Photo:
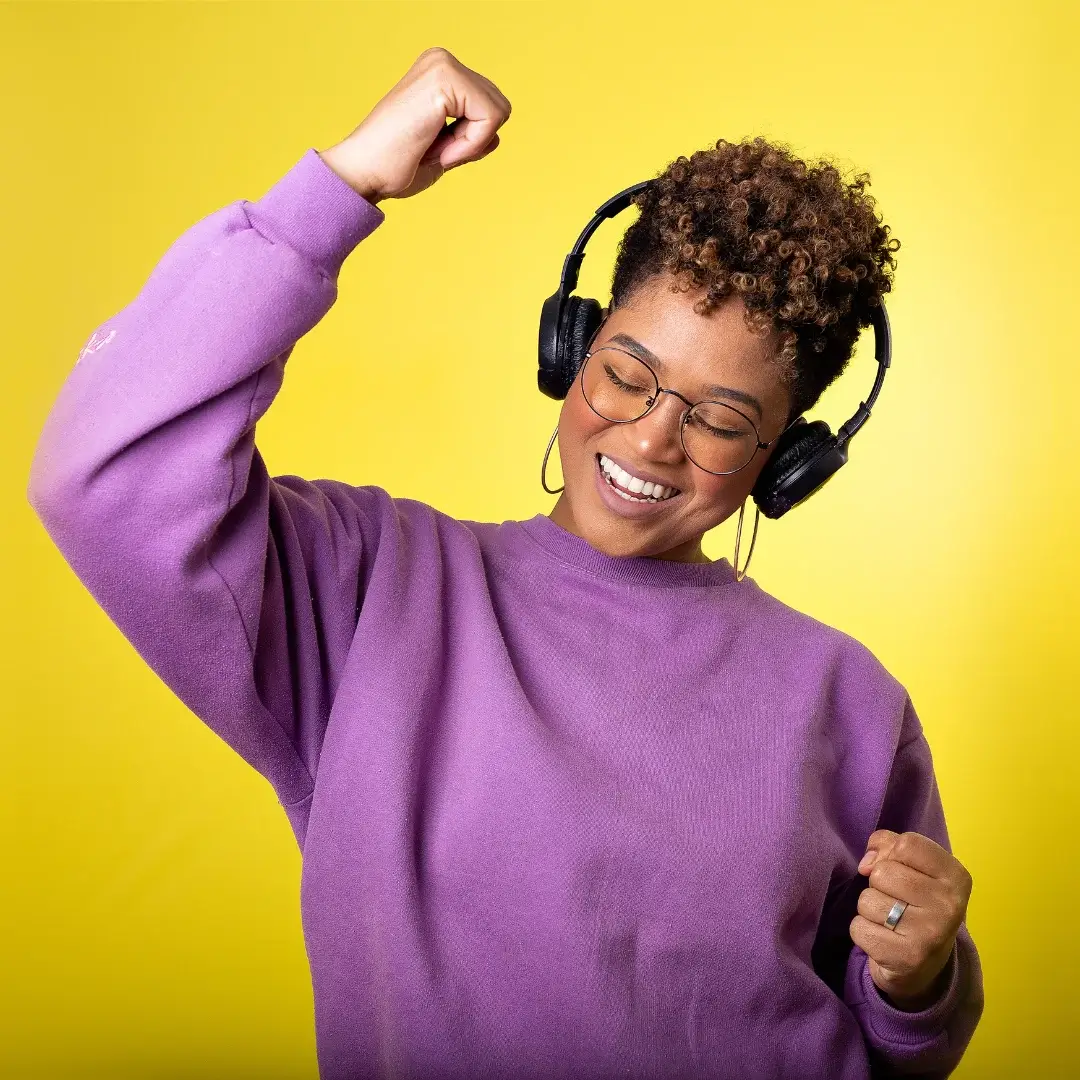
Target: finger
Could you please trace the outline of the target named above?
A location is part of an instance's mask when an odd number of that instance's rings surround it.
[[[444,149],[453,142],[455,126],[461,124],[460,120],[454,120],[444,126],[425,152],[421,160],[425,163],[438,162]]]
[[[914,832],[904,832],[894,840],[887,854],[889,859],[903,864],[934,878],[944,880],[948,878],[955,860],[947,850],[927,836]]]
[[[866,851],[860,861],[857,868],[859,873],[865,875],[869,873],[869,869],[873,862],[889,853],[899,834],[888,830],[877,830],[868,838]]]
[[[479,153],[467,160],[470,162],[479,161],[495,150],[499,144],[499,137],[496,133],[492,138],[491,142]],[[461,161],[447,167],[447,171],[467,162]]]
[[[479,160],[484,157],[485,157],[498,147],[501,139],[497,133],[492,136],[493,137],[489,143],[477,156],[474,160]]]
[[[939,880],[896,860],[891,856],[875,863],[868,876],[869,884],[878,891],[910,904],[925,908],[934,906],[940,897],[940,884]]]
[[[866,888],[860,894],[857,904],[857,913],[863,916],[870,923],[888,930],[883,924],[898,898],[892,895],[874,888]],[[924,910],[912,904],[905,908],[899,921],[891,932],[906,936],[919,935],[923,933],[926,914]]]
[[[875,961],[892,971],[903,974],[916,969],[921,955],[914,944],[913,939],[901,935],[858,914],[853,919],[849,927],[849,933],[853,942]]]
[[[477,161],[485,157],[496,149],[500,143],[500,139],[497,133],[492,136],[489,144],[477,153],[465,159],[454,162],[449,165],[443,165],[444,149],[454,142],[454,136],[451,130],[452,125],[448,125],[445,133],[440,134],[421,160],[425,163],[438,162],[440,167],[447,171],[467,162]]]
[[[503,108],[508,119],[513,109],[509,100],[490,79],[477,73],[477,77],[482,81],[494,100],[498,101]]]
[[[950,852],[927,836],[914,832],[896,833],[889,830],[877,830],[868,840],[868,850],[859,863],[858,870],[861,874],[868,874],[870,866],[886,857],[903,863],[939,879],[946,880],[959,874],[959,865]]]
[[[891,830],[881,829],[871,834],[867,843],[868,848],[880,849],[884,846],[889,845],[897,839],[900,834]]]
[[[493,137],[499,122],[496,117],[485,117],[477,119],[463,118],[455,121],[447,130],[449,133],[438,156],[439,163],[446,169],[471,161],[477,160],[481,156]]]
[[[488,93],[478,78],[477,85],[453,85],[445,95],[447,115],[456,118],[439,137],[444,143],[444,148],[437,158],[444,169],[479,158],[497,130],[505,121],[509,113],[501,103]]]
[[[492,80],[478,71],[469,67],[455,58],[454,62],[455,66],[459,71],[467,73],[469,79],[482,87],[492,100],[496,102],[505,109],[506,116],[509,117],[511,110],[510,102]]]

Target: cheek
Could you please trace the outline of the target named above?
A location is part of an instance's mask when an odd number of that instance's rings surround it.
[[[709,516],[722,520],[736,507],[741,503],[744,497],[742,477],[738,474],[726,476],[716,476],[700,473],[695,479],[694,501],[700,509],[707,510]]]
[[[732,498],[736,485],[737,475],[717,476],[699,473],[695,485],[695,492],[703,501],[711,503],[726,503]]]
[[[711,523],[709,527],[722,521],[735,512],[749,495],[760,471],[759,467],[751,465],[737,473],[724,476],[715,476],[699,472],[695,478],[695,504]]]
[[[563,404],[559,421],[559,444],[560,456],[565,465],[575,461],[582,455],[592,456],[587,449],[588,442],[612,425],[597,415],[584,400],[579,384],[575,382]]]

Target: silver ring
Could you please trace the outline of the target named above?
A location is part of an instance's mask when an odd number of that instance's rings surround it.
[[[884,921],[884,926],[894,931],[908,905],[904,902],[897,900],[893,905]]]

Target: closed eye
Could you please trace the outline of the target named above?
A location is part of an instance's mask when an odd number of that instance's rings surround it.
[[[605,372],[610,381],[619,389],[633,393],[643,393],[647,392],[648,388],[626,383],[621,379],[609,365],[605,364],[604,367]]]
[[[698,416],[692,416],[691,419],[694,424],[708,435],[714,437],[730,441],[747,437],[747,433],[743,431],[713,427]]]

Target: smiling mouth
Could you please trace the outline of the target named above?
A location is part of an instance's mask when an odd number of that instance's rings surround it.
[[[668,501],[681,493],[681,489],[670,486],[655,484],[635,478],[602,454],[597,454],[596,458],[604,480],[611,489],[624,500],[636,503],[656,504]]]

